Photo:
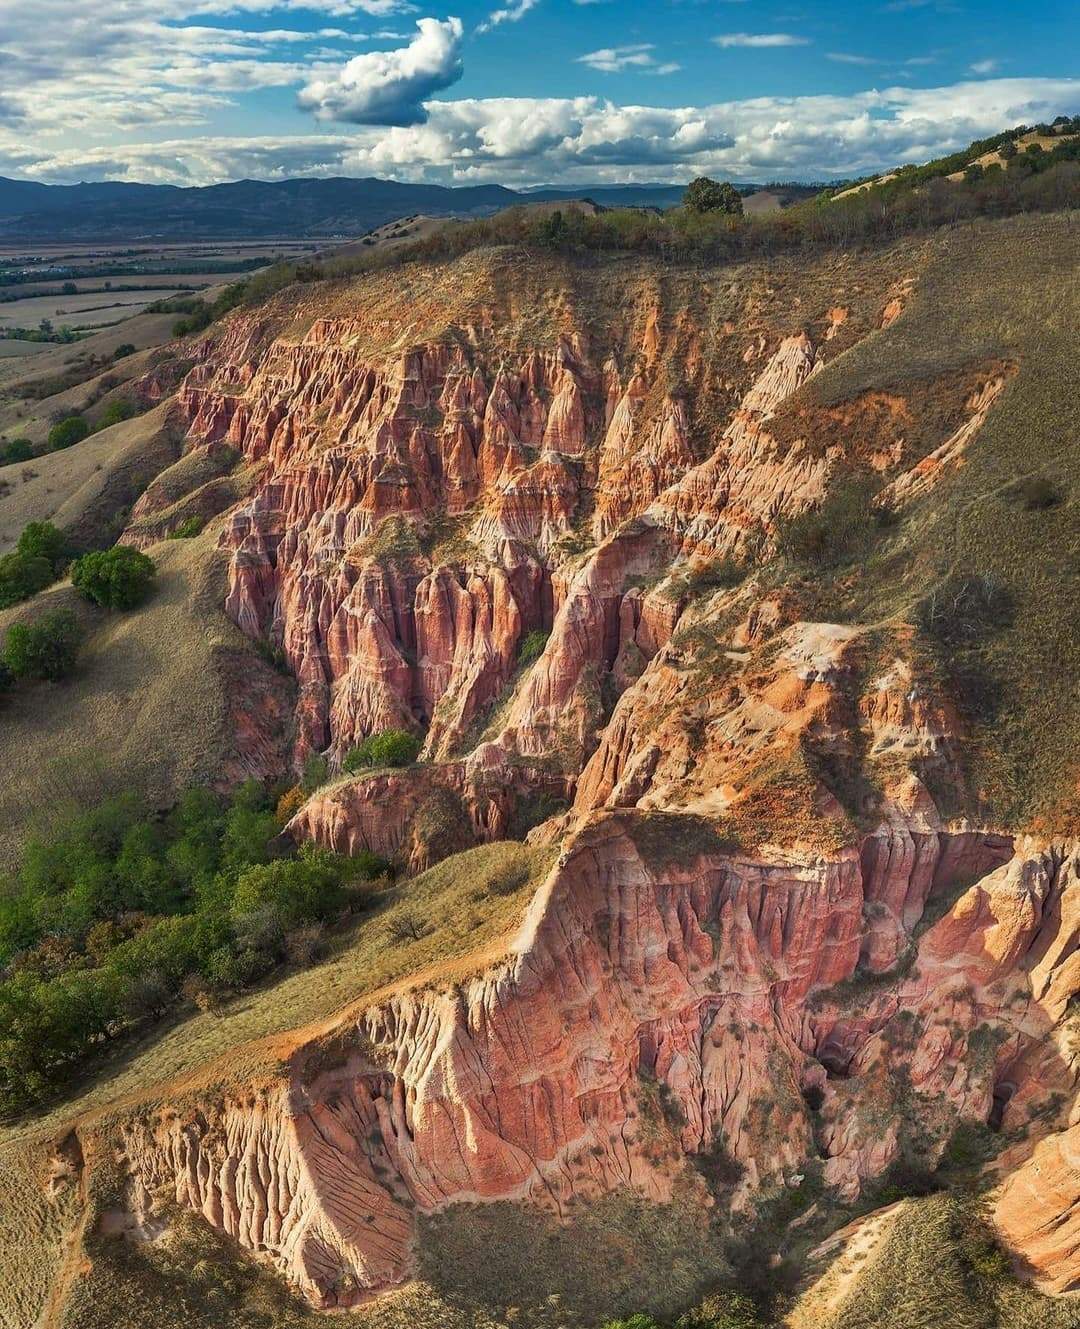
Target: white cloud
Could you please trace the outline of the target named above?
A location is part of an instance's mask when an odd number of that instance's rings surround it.
[[[1000,62],[995,59],[990,58],[972,63],[969,67],[969,71],[974,74],[981,76],[989,75],[997,70]]]
[[[837,52],[828,52],[825,57],[832,62],[861,66],[870,66],[877,65],[879,61],[872,57],[856,54]]]
[[[540,0],[514,0],[511,4],[490,13],[487,20],[478,26],[477,32],[488,32],[492,27],[507,23],[515,23],[519,21],[529,12],[537,6]]]
[[[621,72],[629,68],[655,75],[667,75],[678,71],[682,66],[673,62],[657,63],[652,53],[655,49],[654,45],[646,43],[609,48],[605,48],[577,57],[577,61],[597,71],[609,73]]]
[[[176,137],[166,142],[54,149],[34,145],[20,128],[0,128],[0,173],[54,180],[122,178],[191,184],[250,177],[272,179],[295,175],[377,175],[452,183],[502,182],[522,185],[551,182],[579,185],[630,180],[683,182],[700,173],[739,180],[789,178],[816,179],[875,171],[900,162],[926,160],[1013,125],[1048,121],[1072,108],[1080,96],[1080,79],[1019,78],[974,80],[932,89],[895,87],[840,96],[773,97],[677,108],[617,104],[598,97],[554,99],[508,98],[426,102],[426,122],[392,127],[365,126],[339,133],[253,138]]]
[[[323,27],[310,32],[282,27],[264,30],[244,28],[242,16],[303,10],[348,18],[396,15],[416,8],[409,0],[178,0],[168,8],[157,0],[0,0],[0,50],[6,106],[17,107],[31,135],[60,135],[70,142],[76,130],[99,139],[142,125],[200,123],[226,104],[220,93],[295,85],[332,71],[311,44],[327,37],[349,44],[385,38],[387,34]],[[232,18],[234,25],[206,23],[210,17]]]
[[[740,32],[719,35],[712,38],[713,42],[722,48],[768,48],[802,46],[810,44],[809,39],[788,33],[771,33],[755,34]]]
[[[449,87],[462,77],[463,67],[460,52],[463,28],[460,18],[452,17],[443,22],[430,17],[417,20],[417,34],[407,46],[384,52],[368,52],[355,56],[331,76],[310,80],[299,93],[299,104],[320,119],[381,126],[421,124],[427,117],[422,102],[433,93]]]

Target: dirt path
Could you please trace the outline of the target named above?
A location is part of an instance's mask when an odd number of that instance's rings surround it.
[[[78,1214],[73,1225],[63,1237],[60,1265],[34,1329],[61,1329],[69,1294],[76,1281],[90,1269],[90,1262],[83,1248],[83,1240],[91,1210],[88,1192],[88,1168],[84,1160],[78,1171]]]

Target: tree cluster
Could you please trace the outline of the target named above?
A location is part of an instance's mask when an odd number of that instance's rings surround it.
[[[0,557],[0,608],[5,608],[29,598],[53,582],[64,570],[69,559],[65,536],[49,522],[31,522],[23,529],[14,551]]]
[[[365,769],[383,767],[404,767],[414,763],[421,747],[421,739],[415,734],[400,729],[389,729],[369,736],[347,753],[342,761],[342,770],[349,774]]]
[[[167,816],[152,814],[134,794],[114,798],[74,820],[64,832],[26,845],[18,875],[0,892],[0,1112],[22,1112],[66,1088],[73,1072],[124,1031],[156,1018],[185,1000],[210,1008],[221,996],[260,980],[285,960],[317,955],[318,928],[361,899],[385,864],[373,859],[358,863],[309,847],[285,858],[276,845],[279,828],[266,790],[253,781],[227,803],[206,788],[191,788]]]

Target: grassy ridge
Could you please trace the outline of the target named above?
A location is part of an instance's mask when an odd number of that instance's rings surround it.
[[[941,235],[904,316],[888,330],[868,338],[814,377],[804,395],[826,408],[874,391],[909,394],[966,365],[1006,362],[1017,369],[958,468],[947,470],[853,573],[836,579],[834,603],[821,612],[870,623],[893,617],[913,622],[928,591],[951,576],[989,576],[1006,591],[1012,610],[973,639],[936,655],[923,639],[943,685],[957,696],[972,734],[968,755],[970,784],[981,796],[980,814],[995,824],[1075,833],[1080,827],[1076,788],[1080,701],[1073,681],[1080,675],[1080,584],[1074,572],[1080,561],[1074,404],[1080,387],[1074,328],[1080,296],[1075,219],[1064,216],[1012,220]],[[1028,506],[1022,485],[1037,478],[1047,483],[1054,497],[1048,506]]]
[[[192,1013],[158,1026],[140,1041],[120,1047],[100,1066],[93,1081],[81,1086],[68,1102],[35,1119],[0,1132],[0,1140],[55,1131],[73,1118],[126,1096],[153,1089],[230,1053],[229,1062],[210,1071],[214,1084],[238,1082],[275,1066],[274,1054],[257,1041],[329,1017],[346,1005],[387,986],[412,980],[438,982],[469,969],[469,956],[497,944],[514,925],[551,864],[551,852],[511,842],[498,842],[459,854],[379,898],[372,911],[353,927],[331,939],[326,960],[242,996],[217,1012]],[[416,935],[401,922],[417,921]]]
[[[907,1203],[851,1282],[850,1289],[832,1313],[813,1320],[812,1329],[953,1329],[1075,1329],[1080,1323],[1080,1308],[1074,1300],[1046,1297],[1016,1282],[970,1197],[942,1194]],[[796,1316],[794,1321],[802,1329],[812,1328]]]

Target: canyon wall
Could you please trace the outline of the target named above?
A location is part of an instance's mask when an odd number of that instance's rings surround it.
[[[832,859],[764,863],[724,852],[638,814],[604,815],[577,834],[534,899],[505,960],[452,987],[408,990],[354,1011],[330,1039],[300,1047],[286,1079],[194,1109],[164,1109],[124,1129],[129,1205],[145,1219],[160,1196],[188,1204],[248,1248],[272,1258],[317,1305],[340,1306],[410,1276],[415,1215],[463,1201],[526,1198],[555,1210],[625,1185],[663,1202],[690,1160],[722,1147],[736,1168],[715,1199],[737,1207],[761,1190],[795,1185],[817,1159],[826,1185],[849,1200],[897,1156],[906,1133],[925,1132],[928,1161],[945,1145],[957,1121],[990,1122],[996,1130],[1034,1121],[1074,1084],[1075,1066],[1052,1036],[1077,985],[1080,884],[1077,851],[975,833],[908,834],[885,830]],[[1017,1248],[1065,1289],[1080,1280],[1080,1244],[1070,1228],[1049,1247],[1030,1211],[1022,1166],[1002,1187],[998,1222]],[[884,911],[906,920],[912,959],[858,991],[869,919]],[[920,935],[924,905],[937,899],[955,902]]]
[[[345,1307],[414,1273],[418,1216],[479,1200],[526,1200],[557,1212],[628,1186],[661,1203],[689,1183],[703,1204],[745,1210],[756,1197],[812,1184],[847,1202],[915,1151],[932,1167],[961,1121],[1009,1134],[994,1217],[1009,1247],[1055,1292],[1080,1284],[1073,1158],[1076,1060],[1068,1029],[1079,975],[1077,847],[1012,837],[981,825],[965,758],[966,720],[900,612],[881,623],[824,622],[814,574],[775,574],[778,527],[851,483],[891,521],[961,467],[1015,368],[996,360],[838,402],[814,395],[832,361],[899,322],[917,284],[850,267],[841,306],[833,287],[801,294],[638,269],[598,275],[558,265],[519,274],[503,255],[367,281],[362,302],[331,293],[302,308],[237,315],[202,347],[178,397],[191,454],[242,456],[244,493],[214,527],[230,560],[227,612],[246,634],[267,644],[297,679],[293,767],[324,753],[333,772],[358,740],[392,726],[424,735],[419,765],[334,779],[313,792],[288,825],[291,836],[350,854],[369,849],[415,872],[475,842],[528,833],[562,851],[505,954],[462,982],[405,987],[348,1011],[331,1034],[303,1041],[284,1076],[218,1095],[190,1095],[125,1125],[126,1225],[148,1232],[166,1197],[184,1204],[285,1272],[316,1306]],[[164,490],[138,516],[162,521]]]

